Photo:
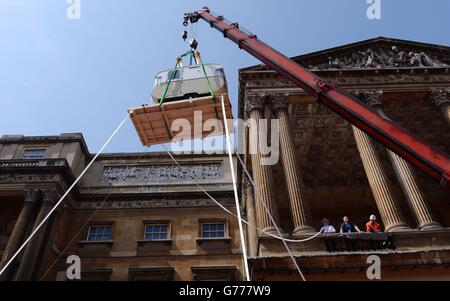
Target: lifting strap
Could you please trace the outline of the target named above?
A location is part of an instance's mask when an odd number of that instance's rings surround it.
[[[212,97],[213,101],[215,105],[214,107],[217,119],[220,120],[218,112],[216,102],[217,104],[215,92],[213,90],[211,84],[207,75],[205,67],[202,60],[201,61],[200,53],[197,51],[195,51],[195,56],[201,67],[205,78],[207,82],[210,93]],[[224,122],[226,122],[225,119]]]
[[[214,103],[214,107],[217,119],[220,119],[219,114],[217,110],[216,99],[216,95],[212,88],[211,83],[207,75],[205,67],[201,58],[199,52],[191,49],[187,52],[183,54],[176,59],[176,62],[174,67],[169,74],[169,77],[164,89],[163,94],[159,102],[159,108],[163,115],[164,123],[167,131],[170,138],[172,138],[170,130],[167,123],[165,114],[162,106],[165,102],[169,87],[176,73],[176,71],[179,67],[181,61],[182,61],[183,57],[190,56],[190,65],[192,65],[193,60],[200,65],[204,76],[208,86],[209,91],[212,97]]]
[[[175,75],[177,69],[183,57],[190,55],[192,62],[192,58],[194,54],[192,50],[190,50],[182,55],[176,59],[176,62],[174,67],[169,74],[170,75],[168,81],[167,81],[161,98],[159,104],[159,108],[163,115],[164,124],[166,128],[166,130],[170,138],[172,138],[171,132],[169,128],[167,123],[166,116],[162,107],[163,104],[167,95],[169,87]]]

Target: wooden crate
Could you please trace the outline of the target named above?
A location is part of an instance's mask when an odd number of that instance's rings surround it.
[[[205,123],[211,119],[217,119],[221,121],[220,132],[225,133],[222,109],[221,95],[218,95],[215,102],[212,96],[184,100],[164,103],[161,107],[159,104],[147,105],[129,109],[130,116],[139,137],[144,146],[167,143],[172,141],[174,137],[185,140],[194,138],[201,139],[212,135],[211,131],[203,130]],[[184,119],[188,121],[191,128],[190,132],[184,129],[181,133],[177,131],[171,131],[174,120]],[[233,120],[231,104],[227,94],[223,94],[224,98],[226,114],[228,120]],[[232,123],[229,123],[230,132],[233,132]],[[210,121],[207,125],[208,127],[215,123]]]

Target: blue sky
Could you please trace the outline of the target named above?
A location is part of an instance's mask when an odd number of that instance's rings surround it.
[[[176,57],[188,49],[181,39],[183,12],[196,10],[206,5],[213,10],[257,33],[259,38],[289,56],[293,56],[379,36],[385,36],[445,45],[450,45],[450,0],[421,1],[417,0],[382,0],[382,20],[369,20],[366,16],[367,0],[239,0],[214,1],[180,0],[81,0],[81,20],[69,20],[66,16],[67,0],[0,0],[0,134],[51,135],[67,132],[82,132],[91,152],[96,152],[126,114],[127,108],[149,102],[149,95],[156,72],[172,67]],[[200,21],[194,28],[205,61],[224,65],[228,78],[233,104],[236,109],[238,69],[260,63]],[[110,152],[143,151],[131,122],[127,122],[106,150]],[[158,146],[150,150],[161,150]]]

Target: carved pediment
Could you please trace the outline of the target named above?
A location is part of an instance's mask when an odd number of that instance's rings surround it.
[[[381,69],[404,68],[446,68],[450,67],[450,47],[402,40],[381,37],[354,43],[311,53],[294,57],[292,59],[307,68],[313,71],[354,70]],[[267,70],[266,65],[258,65],[247,68],[241,70],[241,72],[250,71],[260,71]]]
[[[356,50],[348,54],[339,54],[328,56],[326,62],[315,65],[308,65],[308,69],[316,70],[363,69],[382,69],[387,68],[424,67],[439,67],[444,68],[450,66],[449,58],[441,58],[429,51],[423,51],[394,45],[389,48],[383,47],[369,47],[364,50]]]

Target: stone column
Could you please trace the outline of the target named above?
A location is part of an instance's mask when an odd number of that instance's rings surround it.
[[[386,148],[387,153],[399,183],[411,209],[415,217],[419,230],[429,230],[442,228],[441,226],[433,217],[432,211],[428,204],[429,204],[425,194],[422,189],[411,165],[395,153]],[[383,91],[366,91],[364,92],[359,92],[359,96],[364,100],[368,102],[368,104],[384,118],[389,120],[382,110],[382,105]]]
[[[427,230],[440,229],[442,227],[434,218],[426,196],[421,187],[413,169],[409,163],[392,151],[386,148],[387,153],[398,180],[401,186],[402,190],[415,217],[419,230]],[[372,106],[382,117],[389,119],[382,110],[381,102],[377,103],[373,103]]]
[[[381,216],[381,218],[385,226],[385,230],[390,232],[399,231],[410,230],[403,217],[400,209],[392,191],[387,175],[383,167],[380,159],[376,151],[375,145],[370,137],[356,127],[352,126],[356,142],[360,155],[373,195]],[[366,102],[370,106],[375,106],[381,103],[383,92],[378,90],[376,91],[353,91],[351,92],[361,100]]]
[[[29,242],[25,248],[18,270],[17,274],[15,278],[16,281],[28,281],[32,279],[33,273],[36,266],[36,262],[41,249],[46,243],[44,240],[45,234],[51,220],[51,217],[46,222]],[[57,198],[57,194],[56,190],[50,189],[42,191],[42,203],[34,224],[33,231],[42,222],[45,217],[49,212],[54,204]]]
[[[381,162],[374,145],[369,136],[354,126],[352,126],[356,142],[360,155],[369,183],[382,220],[385,226],[385,231],[390,232],[408,230],[409,228],[404,220],[399,207],[394,197],[386,174],[382,166]]]
[[[246,206],[246,212],[247,222],[251,225],[247,225],[248,240],[248,244],[249,256],[254,257],[258,255],[258,238],[257,229],[255,228],[257,224],[256,219],[256,213],[255,204],[254,191],[253,186],[249,182],[246,177],[243,183],[243,190],[244,194],[243,195]]]
[[[427,199],[425,194],[420,186],[417,178],[410,164],[393,152],[389,150],[387,150],[389,158],[391,162],[404,194],[413,212],[417,222],[418,228],[421,230],[430,230],[441,229],[442,227],[434,218],[431,208],[428,206],[429,202]]]
[[[34,209],[41,196],[40,190],[34,189],[29,189],[24,191],[24,203],[18,218],[16,222],[12,233],[2,257],[0,268],[1,270],[20,247],[20,246],[23,241]],[[0,281],[5,281],[9,279],[13,269],[14,261],[3,273],[0,277]]]
[[[250,124],[249,143],[250,148],[252,165],[254,180],[256,185],[255,190],[256,200],[255,204],[257,216],[257,224],[259,229],[268,232],[276,232],[276,229],[271,221],[264,205],[265,204],[267,208],[271,213],[278,226],[279,224],[279,218],[274,180],[271,166],[261,164],[263,157],[261,153],[262,146],[261,137],[267,137],[267,126],[264,130],[260,125],[261,120],[263,119],[264,99],[260,97],[246,98],[246,115],[250,118],[247,120]]]
[[[444,89],[436,88],[438,89],[431,89],[431,99],[441,113],[445,119],[448,125],[450,125],[450,88]]]
[[[294,234],[308,234],[316,231],[310,226],[312,223],[309,207],[305,199],[303,181],[300,165],[297,159],[297,154],[288,114],[288,103],[284,96],[280,96],[272,99],[272,108],[279,121],[279,136],[281,155],[281,160],[286,180],[290,206],[293,219],[294,229]]]

